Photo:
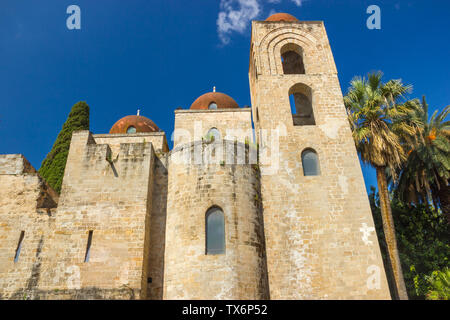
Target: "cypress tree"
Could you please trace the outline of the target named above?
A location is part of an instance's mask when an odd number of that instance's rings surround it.
[[[39,173],[56,192],[60,193],[63,178],[72,135],[73,132],[79,130],[89,130],[89,107],[86,102],[80,101],[73,106],[69,115],[56,139],[56,140],[51,150],[43,161],[39,170]]]

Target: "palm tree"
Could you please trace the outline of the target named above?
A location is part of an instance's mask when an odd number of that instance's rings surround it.
[[[416,130],[414,135],[407,139],[406,144],[408,149],[408,157],[401,171],[396,190],[401,200],[410,203],[426,202],[435,204],[436,210],[438,202],[442,211],[446,216],[450,224],[450,188],[448,184],[450,177],[450,121],[444,121],[450,112],[450,106],[445,107],[441,112],[435,111],[430,119],[428,113],[428,106],[424,96],[421,104],[417,101],[417,106],[412,116]]]
[[[348,94],[344,98],[344,102],[347,109],[348,116],[357,150],[363,162],[372,165],[376,170],[378,187],[380,198],[380,206],[389,260],[395,284],[395,292],[396,298],[404,300],[408,298],[403,276],[397,245],[394,222],[391,209],[386,174],[386,170],[396,173],[406,158],[401,142],[400,136],[409,136],[414,132],[413,127],[405,120],[411,111],[412,104],[408,101],[402,104],[398,101],[407,93],[411,92],[412,86],[403,84],[400,80],[391,80],[386,83],[381,83],[382,72],[368,74],[368,78],[355,77],[351,82]]]

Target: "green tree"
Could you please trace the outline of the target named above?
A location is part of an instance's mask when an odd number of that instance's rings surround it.
[[[412,123],[416,128],[414,135],[406,139],[406,147],[408,149],[408,157],[401,170],[396,188],[400,199],[408,203],[416,203],[425,202],[434,203],[436,208],[439,202],[440,208],[447,217],[448,224],[450,221],[450,189],[448,182],[450,175],[450,122],[445,120],[450,111],[450,105],[440,112],[436,110],[429,119],[428,106],[423,96],[421,105],[417,100],[417,106],[411,115]]]
[[[51,150],[43,161],[39,170],[39,173],[56,192],[60,193],[65,168],[70,145],[72,134],[74,131],[81,130],[89,130],[89,107],[86,102],[82,101],[74,104],[68,117],[56,139],[56,140]]]
[[[429,283],[429,289],[426,296],[426,300],[450,300],[450,268],[446,268],[442,271],[434,271],[427,279]]]
[[[396,236],[398,240],[399,255],[404,273],[405,282],[409,297],[412,299],[425,299],[430,289],[429,276],[432,272],[450,267],[449,261],[450,253],[450,240],[448,236],[450,232],[450,225],[447,224],[445,217],[442,213],[426,203],[422,203],[415,206],[409,206],[397,197],[393,192],[391,204],[393,216],[396,222]],[[380,212],[380,203],[378,195],[374,187],[371,187],[369,198],[380,247],[384,262],[387,270],[389,270],[387,248],[383,230],[383,225]],[[388,278],[391,289],[393,288],[393,280],[388,271]]]
[[[347,94],[343,99],[348,112],[348,116],[357,150],[363,162],[372,165],[376,170],[384,233],[386,240],[389,257],[389,261],[395,282],[395,294],[398,299],[408,299],[398,251],[393,218],[390,203],[386,173],[387,169],[395,173],[401,166],[406,157],[399,137],[413,134],[413,129],[405,119],[410,111],[411,106],[409,102],[401,104],[399,100],[412,90],[411,86],[405,85],[399,80],[391,80],[386,83],[381,83],[382,73],[370,73],[367,78],[355,77],[351,82],[351,86]]]

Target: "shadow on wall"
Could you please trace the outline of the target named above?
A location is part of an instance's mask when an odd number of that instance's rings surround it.
[[[21,289],[17,291],[12,295],[11,299],[21,299],[27,292],[32,294],[32,293],[37,286],[39,282],[41,270],[41,254],[43,246],[44,240],[43,241],[43,236],[41,235],[36,252],[36,258],[34,263],[33,264],[30,277],[28,278],[27,283],[24,289]]]
[[[149,256],[148,277],[152,279],[148,286],[147,299],[154,300],[163,300],[164,276],[164,264],[166,225],[167,201],[168,173],[167,168],[167,155],[159,157],[155,157],[155,175],[154,179],[155,183],[152,196],[152,207],[150,219],[150,249]]]
[[[257,198],[255,198],[255,205],[258,209],[259,218],[261,223],[260,228],[256,233],[261,235],[261,245],[258,249],[258,253],[262,261],[261,270],[261,274],[263,275],[260,279],[260,288],[266,293],[266,297],[263,298],[270,301],[270,290],[268,270],[267,257],[266,240],[264,220],[264,207],[262,203],[262,199],[261,184],[259,183],[256,187],[257,193]],[[253,164],[253,170],[255,170],[257,174],[258,180],[260,183],[261,175],[259,166]]]
[[[127,286],[123,286],[117,289],[102,289],[94,287],[90,287],[81,289],[69,289],[61,290],[57,289],[51,290],[42,290],[38,289],[37,290],[41,274],[41,265],[42,263],[41,254],[44,242],[43,237],[41,235],[36,252],[36,258],[33,264],[31,274],[27,281],[25,288],[17,290],[10,296],[2,295],[0,292],[0,300],[29,300],[52,299],[120,299],[122,300],[127,299],[134,300],[136,296],[135,290]]]
[[[10,298],[0,296],[1,300],[5,299],[16,300],[62,300],[60,299],[69,300],[103,300],[107,299],[110,300],[114,299],[121,300],[135,300],[136,295],[134,289],[124,286],[118,289],[102,289],[95,287],[90,287],[79,289],[66,289],[62,290],[56,289],[52,290],[48,290],[30,289],[32,290],[23,289],[16,291]]]

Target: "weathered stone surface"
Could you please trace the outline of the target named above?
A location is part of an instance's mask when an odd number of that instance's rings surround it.
[[[216,128],[220,133],[222,139],[235,140],[245,143],[246,137],[248,141],[253,141],[251,119],[251,108],[238,108],[234,109],[202,110],[175,110],[175,123],[174,148],[181,144],[190,143],[194,141],[198,141],[206,138],[208,131],[212,128]]]
[[[263,130],[273,130],[280,126],[285,129],[279,144],[279,167],[274,173],[264,174],[267,168],[262,163],[261,191],[266,241],[270,299],[390,299],[385,274],[363,178],[347,118],[335,65],[323,22],[267,22],[253,21],[251,52],[249,75],[253,114],[256,132]],[[313,109],[316,125],[295,126],[289,100],[290,89],[299,84],[311,87]],[[299,46],[302,50],[305,69],[305,74],[283,74],[280,51],[282,47],[289,44]],[[303,176],[301,153],[308,148],[314,149],[319,155],[320,176]],[[379,270],[379,287],[375,289],[367,284],[372,268]],[[271,147],[268,141],[258,134],[257,139],[261,148]],[[369,229],[368,241],[364,241],[366,234],[360,231],[364,225]]]
[[[226,141],[212,144],[200,143],[187,144],[174,150],[170,153],[167,211],[166,245],[164,269],[164,299],[269,299],[267,281],[263,226],[263,220],[261,212],[259,170],[257,166],[250,164],[236,164],[238,155],[247,152],[245,144]],[[205,253],[206,213],[213,206],[220,207],[224,213],[225,223],[225,238],[226,250],[225,254],[209,255]],[[194,159],[199,151],[195,149],[199,146],[206,155],[223,145],[222,157],[210,163],[195,164]],[[192,160],[188,164],[173,159],[181,152],[186,152]],[[235,151],[240,148],[241,152]]]
[[[0,155],[0,291],[0,299],[10,298],[21,299],[30,296],[33,289],[40,278],[41,255],[44,238],[48,236],[54,226],[56,207],[58,200],[58,195],[51,189],[22,155]],[[19,258],[16,263],[14,260],[22,230],[24,233]]]
[[[101,298],[146,298],[150,245],[149,235],[152,204],[153,180],[155,154],[151,142],[134,142],[114,141],[113,136],[108,140],[117,152],[112,152],[109,144],[97,144],[94,137],[87,130],[73,133],[61,194],[56,212],[50,216],[41,214],[35,210],[39,193],[38,185],[39,175],[1,175],[1,179],[10,186],[9,192],[21,195],[24,200],[18,199],[17,204],[10,200],[18,197],[2,197],[3,206],[1,220],[4,225],[1,230],[1,234],[10,241],[1,241],[2,265],[0,284],[0,293],[7,298],[21,298],[25,296],[36,299],[45,298],[76,298],[80,299]],[[21,230],[26,230],[19,262],[13,263],[14,253]],[[87,248],[88,234],[92,229],[93,233],[89,262],[84,262]],[[14,220],[6,219],[7,215],[12,216]]]

